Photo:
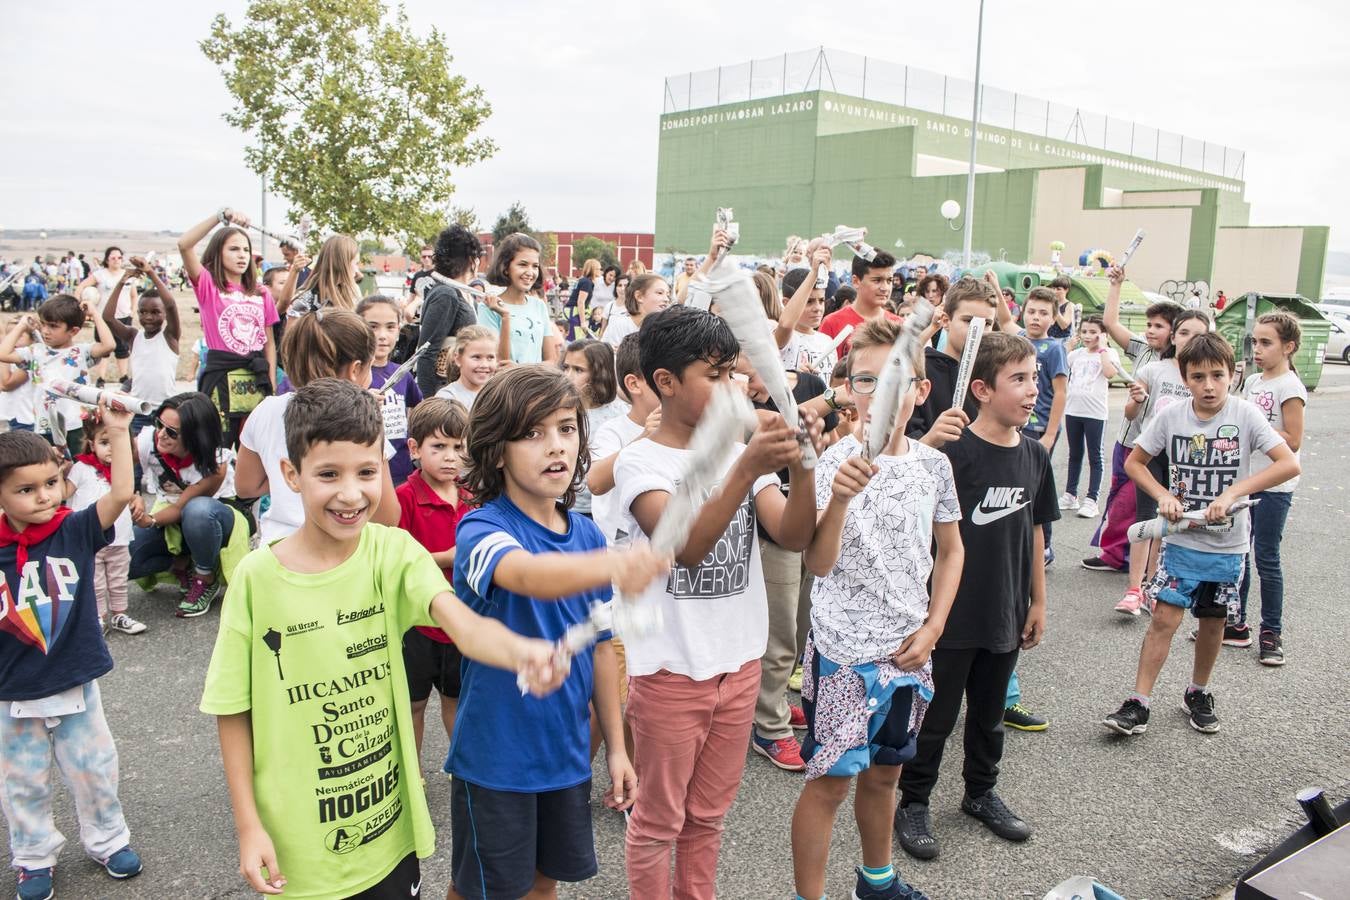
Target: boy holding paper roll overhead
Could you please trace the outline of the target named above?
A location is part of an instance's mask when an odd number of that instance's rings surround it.
[[[44,382],[60,379],[80,384],[89,384],[89,370],[94,361],[113,353],[115,342],[105,323],[90,306],[67,294],[58,294],[39,306],[36,319],[31,315],[23,316],[0,341],[0,361],[24,366],[32,383],[40,389]],[[35,431],[68,454],[67,446],[82,447],[80,421],[81,405],[73,399],[53,397],[39,389]],[[77,344],[73,341],[87,318],[93,318],[96,342]],[[22,348],[16,346],[21,334],[39,329],[41,340]]]

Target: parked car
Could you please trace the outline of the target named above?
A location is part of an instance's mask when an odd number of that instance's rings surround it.
[[[1337,359],[1350,365],[1350,320],[1339,317],[1329,317],[1330,331],[1325,350],[1325,360]]]

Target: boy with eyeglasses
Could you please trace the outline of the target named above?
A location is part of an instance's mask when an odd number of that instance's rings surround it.
[[[815,472],[817,520],[814,538],[802,556],[815,577],[802,695],[808,729],[803,748],[807,780],[795,809],[791,832],[797,897],[812,900],[824,896],[825,872],[835,815],[856,779],[854,806],[863,856],[852,896],[858,900],[923,900],[924,894],[901,880],[891,862],[891,827],[901,766],[914,756],[918,731],[933,688],[929,657],[944,628],[961,576],[963,555],[958,523],[961,515],[951,464],[942,453],[904,435],[909,410],[929,391],[921,358],[914,360],[916,378],[904,390],[896,428],[883,451],[869,463],[861,455],[868,414],[877,381],[901,326],[875,319],[855,332],[848,360],[850,390],[859,410],[854,429],[821,456]],[[936,538],[936,565],[930,548]],[[932,600],[926,582],[932,574]]]

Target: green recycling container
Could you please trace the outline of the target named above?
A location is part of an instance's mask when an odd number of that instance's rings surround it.
[[[1293,366],[1307,390],[1315,390],[1322,373],[1325,350],[1330,334],[1329,322],[1310,300],[1299,295],[1284,295],[1249,293],[1230,299],[1224,310],[1218,313],[1216,323],[1218,331],[1232,344],[1240,360],[1242,355],[1248,302],[1256,301],[1256,316],[1275,311],[1286,311],[1298,318],[1302,332],[1300,346],[1293,359]]]

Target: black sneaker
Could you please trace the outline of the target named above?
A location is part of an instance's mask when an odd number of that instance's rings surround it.
[[[939,854],[939,846],[932,831],[928,804],[911,803],[897,808],[894,820],[894,828],[901,847],[911,856],[923,860],[935,859]]]
[[[1104,560],[1101,556],[1083,559],[1081,564],[1083,568],[1094,571],[1111,572],[1124,571]]]
[[[1264,628],[1260,633],[1259,644],[1259,662],[1264,665],[1271,666],[1281,666],[1285,664],[1285,658],[1280,633]]]
[[[904,882],[897,873],[886,886],[877,888],[870,884],[859,869],[857,873],[857,880],[852,896],[853,900],[929,900],[928,895]]]
[[[1005,709],[1003,724],[1007,727],[1022,731],[1037,732],[1046,730],[1049,724],[1047,719],[1036,715],[1028,710],[1020,702]]]
[[[1218,732],[1220,728],[1219,720],[1215,712],[1215,703],[1212,693],[1202,690],[1187,690],[1184,695],[1182,709],[1188,714],[1191,726],[1202,733],[1210,734]]]
[[[977,799],[965,794],[961,804],[962,811],[976,818],[997,835],[1006,840],[1017,842],[1025,841],[1031,834],[1031,829],[1027,823],[1011,811],[992,790]]]
[[[1247,624],[1236,625],[1226,624],[1222,642],[1224,646],[1243,648],[1251,647],[1253,641],[1250,628]]]
[[[1134,698],[1130,698],[1123,703],[1120,709],[1106,717],[1101,723],[1107,728],[1120,734],[1127,735],[1135,735],[1142,734],[1146,731],[1149,718],[1149,709],[1138,700]]]

